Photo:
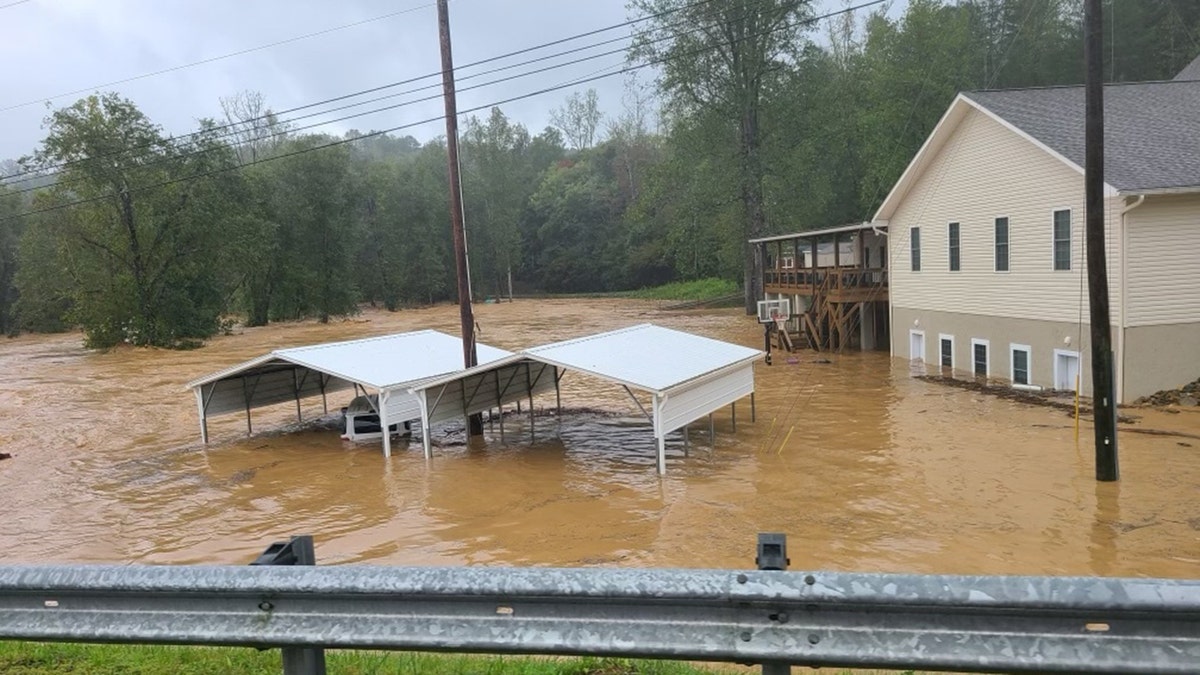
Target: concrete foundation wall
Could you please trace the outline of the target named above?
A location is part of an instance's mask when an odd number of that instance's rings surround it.
[[[1200,322],[1192,323],[1131,327],[1126,329],[1124,388],[1127,402],[1166,389],[1176,388],[1200,378]]]
[[[959,375],[969,377],[972,372],[972,339],[988,340],[989,350],[989,380],[1011,381],[1011,344],[1030,346],[1030,383],[1048,389],[1054,388],[1055,350],[1079,352],[1082,389],[1084,396],[1090,396],[1092,388],[1089,329],[1087,324],[1083,324],[1080,340],[1080,326],[1074,323],[1005,318],[894,307],[891,338],[893,353],[898,358],[909,358],[911,330],[923,331],[925,338],[925,361],[934,372],[939,364],[939,335],[952,336],[954,345],[954,369]]]

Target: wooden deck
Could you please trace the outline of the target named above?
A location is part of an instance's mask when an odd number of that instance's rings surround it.
[[[764,290],[769,293],[816,296],[821,293],[827,301],[838,303],[888,301],[888,287],[887,270],[883,268],[855,268],[767,269],[764,274]]]

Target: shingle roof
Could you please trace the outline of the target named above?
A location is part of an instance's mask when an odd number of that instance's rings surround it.
[[[1200,56],[1197,56],[1191,63],[1182,70],[1173,78],[1175,81],[1196,80],[1200,80]]]
[[[1200,186],[1200,81],[1176,81],[1115,84],[1105,86],[1105,181],[1118,190],[1131,192]],[[1084,87],[1074,86],[991,91],[967,92],[963,95],[1080,166],[1084,165]]]

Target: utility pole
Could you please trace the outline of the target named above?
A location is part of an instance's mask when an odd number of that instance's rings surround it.
[[[1090,325],[1096,469],[1096,480],[1101,481],[1115,481],[1119,479],[1116,415],[1114,364],[1112,348],[1104,223],[1104,116],[1103,93],[1103,24],[1101,0],[1085,0],[1084,28],[1085,32],[1085,193],[1087,272],[1090,306]]]
[[[470,368],[478,364],[474,332],[474,324],[469,277],[458,150],[458,130],[456,97],[448,11],[448,0],[437,0],[447,143],[450,198],[450,210],[457,275],[457,290],[460,307],[461,330],[465,368]],[[468,434],[473,436],[482,434],[482,415],[474,414],[468,419]]]

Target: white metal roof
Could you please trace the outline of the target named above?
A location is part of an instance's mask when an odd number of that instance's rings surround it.
[[[792,233],[788,234],[776,235],[748,240],[748,243],[764,243],[794,239],[810,239],[816,237],[875,229],[877,223],[864,222],[860,224],[854,224]],[[886,225],[880,228],[885,229]]]
[[[662,393],[672,388],[736,364],[752,361],[762,354],[759,350],[649,324],[643,324],[628,328],[528,349],[521,354],[549,364],[586,373],[634,388],[655,393]]]
[[[204,385],[278,362],[292,363],[370,388],[388,389],[463,370],[462,339],[433,330],[413,332],[347,341],[275,350],[270,353],[189,383],[188,388]],[[511,352],[477,343],[478,363],[485,364],[511,356]]]

